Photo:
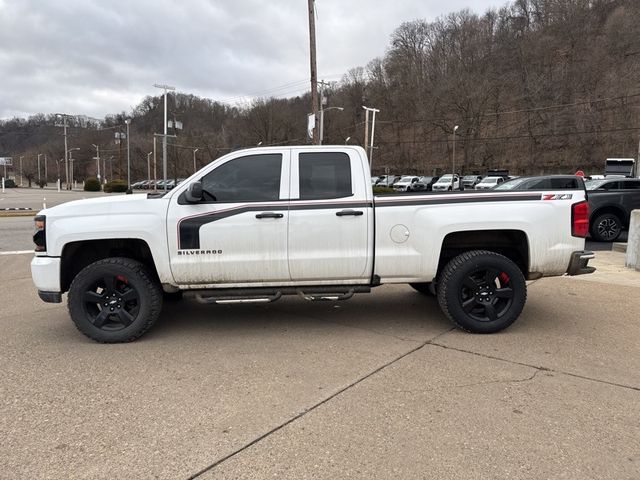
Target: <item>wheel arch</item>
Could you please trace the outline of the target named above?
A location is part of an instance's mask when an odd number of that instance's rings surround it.
[[[599,207],[592,212],[591,212],[589,221],[591,225],[598,216],[605,214],[614,214],[620,221],[623,227],[626,227],[628,222],[628,217],[623,208],[619,206],[615,205],[606,205]]]
[[[513,261],[527,279],[530,262],[529,241],[525,232],[521,230],[471,230],[450,233],[446,235],[443,241],[437,271],[437,277],[450,260],[462,253],[472,250],[484,250],[494,252],[502,255]]]
[[[60,276],[61,292],[66,292],[77,274],[87,266],[99,260],[111,257],[122,257],[134,259],[144,264],[155,279],[159,282],[159,277],[149,245],[144,240],[127,238],[116,239],[86,240],[67,243],[62,250]]]

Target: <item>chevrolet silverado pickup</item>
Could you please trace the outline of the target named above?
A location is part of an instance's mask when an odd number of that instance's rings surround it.
[[[584,191],[563,191],[408,193],[374,196],[365,150],[354,146],[303,146],[258,148],[233,152],[216,160],[162,196],[144,194],[112,196],[70,202],[43,210],[35,218],[35,255],[31,263],[32,277],[42,301],[60,303],[65,292],[71,318],[81,333],[98,342],[132,342],[148,330],[159,316],[164,297],[182,295],[206,303],[270,302],[290,293],[310,300],[342,300],[387,283],[408,284],[421,293],[436,295],[442,311],[458,328],[477,333],[497,332],[511,325],[519,316],[526,302],[526,281],[547,276],[586,274],[595,270],[587,264],[594,254],[584,251],[589,213]]]

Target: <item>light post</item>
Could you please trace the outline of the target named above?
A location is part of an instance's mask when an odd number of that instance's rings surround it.
[[[20,167],[20,187],[24,186],[23,185],[23,177],[22,160],[23,156],[21,156],[19,157]]]
[[[130,133],[129,126],[131,122],[131,119],[126,119],[125,121],[127,128],[127,186],[127,193],[131,193],[130,170]]]
[[[163,177],[166,193],[167,173],[167,129],[168,125],[167,120],[167,94],[168,90],[174,91],[176,87],[160,84],[154,84],[153,87],[164,89],[164,124],[163,147]]]
[[[96,157],[93,158],[96,159],[97,163],[97,171],[96,169],[97,174],[97,178],[100,183],[101,178],[100,163],[100,161],[99,146],[95,144],[92,144],[93,147],[96,148]]]
[[[346,138],[345,141],[345,145],[348,145],[351,138],[350,136]]]
[[[455,168],[455,154],[456,136],[456,132],[459,127],[458,125],[455,125],[453,131],[453,145],[452,166],[452,171],[451,186],[451,190],[452,192],[454,188]]]
[[[196,161],[196,152],[199,151],[199,148],[197,148],[193,150],[193,162],[194,174],[197,170]]]
[[[40,158],[42,155],[43,154],[37,154],[37,158],[38,176],[38,183],[42,182],[41,181],[41,177]]]
[[[147,154],[147,158],[148,176],[148,180],[150,184],[151,179],[150,162],[150,156],[154,153],[152,152],[148,152]]]
[[[320,113],[320,126],[319,139],[319,143],[321,146],[323,142],[324,126],[324,112],[326,111],[333,110],[337,110],[342,111],[345,109],[342,107],[334,107],[322,108],[322,104],[321,106]]]
[[[69,163],[69,171],[70,185],[68,180],[69,187],[69,191],[73,189],[74,182],[73,167],[74,158],[73,160],[72,156],[72,152],[75,151],[79,151],[80,149],[81,148],[78,147],[74,148],[68,149]]]

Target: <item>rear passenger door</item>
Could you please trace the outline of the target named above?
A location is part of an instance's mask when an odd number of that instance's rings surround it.
[[[288,237],[289,269],[292,281],[312,284],[361,283],[369,281],[373,266],[373,213],[372,200],[369,196],[370,186],[366,184],[363,163],[354,149],[345,148],[330,152],[311,149],[293,149],[291,157],[291,174]]]

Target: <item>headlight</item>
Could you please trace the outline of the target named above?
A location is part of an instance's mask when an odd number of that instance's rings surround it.
[[[35,232],[33,236],[33,241],[35,245],[35,252],[46,252],[46,217],[43,215],[39,215],[34,218],[35,224]]]

